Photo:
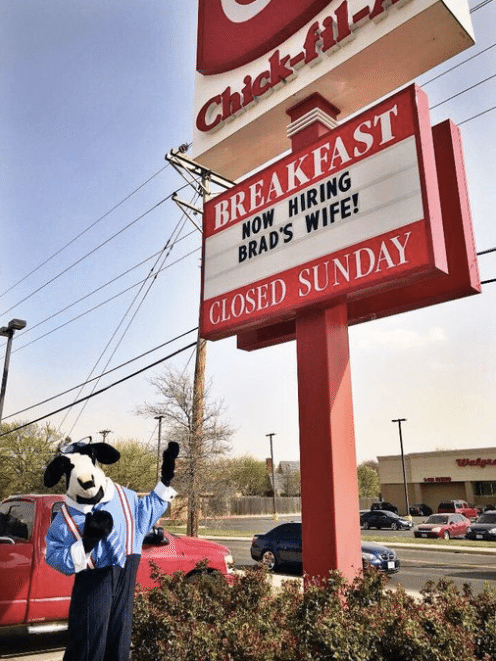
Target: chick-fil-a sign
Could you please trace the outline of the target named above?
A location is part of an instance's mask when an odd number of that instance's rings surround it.
[[[204,247],[202,298],[202,337],[216,339],[255,325],[263,325],[292,317],[297,310],[319,304],[336,297],[364,296],[380,287],[388,287],[445,268],[445,257],[438,190],[427,98],[418,87],[410,87],[335,129],[311,147],[288,156],[207,203],[204,210]]]
[[[297,100],[317,92],[321,94],[339,110],[342,120],[415,78],[425,71],[473,44],[467,0],[421,0],[199,0],[197,63],[195,90],[195,122],[193,138],[193,156],[204,165],[232,179],[237,179],[286,151],[289,147],[286,109]]]

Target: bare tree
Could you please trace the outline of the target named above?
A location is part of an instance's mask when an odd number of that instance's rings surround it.
[[[201,420],[201,425],[195,419],[196,408],[194,404],[195,397],[193,380],[189,374],[168,367],[162,374],[148,380],[160,394],[160,401],[153,404],[146,403],[137,409],[137,414],[149,417],[162,416],[164,428],[164,439],[177,441],[180,445],[180,456],[177,467],[177,485],[182,483],[188,502],[187,535],[198,536],[200,497],[208,482],[208,466],[212,460],[230,451],[230,440],[234,431],[232,427],[221,419],[225,412],[222,403],[213,401],[210,396],[211,384],[205,386]]]

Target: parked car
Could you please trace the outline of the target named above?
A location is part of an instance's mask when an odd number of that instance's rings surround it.
[[[410,529],[413,527],[413,522],[400,516],[394,512],[379,510],[372,510],[361,513],[360,518],[360,524],[363,529],[375,528],[380,529],[385,528],[389,528],[393,530]]]
[[[461,514],[470,519],[474,519],[478,516],[478,512],[477,508],[469,505],[466,501],[462,500],[448,500],[440,502],[438,509],[438,513],[454,513]]]
[[[389,511],[393,512],[397,514],[398,512],[398,508],[394,505],[387,501],[379,501],[381,502],[376,502],[371,505],[370,509],[374,511],[377,510],[382,510]]]
[[[291,522],[279,525],[264,534],[256,534],[252,541],[250,552],[253,559],[258,562],[264,563],[271,571],[281,567],[286,567],[295,571],[302,571],[302,534],[300,522]],[[379,544],[367,543],[362,542],[362,567],[372,566],[387,573],[394,573],[400,570],[400,561],[395,551]]]
[[[65,495],[21,495],[8,498],[0,504],[0,634],[7,627],[17,627],[30,632],[56,630],[63,621],[67,620],[74,576],[61,575],[45,562],[46,536],[50,523],[65,501]],[[160,528],[153,528],[145,539],[137,574],[137,583],[143,587],[152,587],[156,584],[151,575],[150,560],[168,575],[180,570],[192,578],[198,571],[198,563],[205,563],[206,571],[214,575],[223,575],[230,583],[233,570],[233,558],[228,548],[220,544],[200,539],[173,535]]]
[[[470,520],[461,514],[433,514],[423,523],[418,525],[414,530],[414,536],[418,538],[420,537],[429,538],[441,538],[448,540],[454,537],[464,537],[470,526]]]
[[[414,504],[409,506],[409,512],[411,516],[430,516],[433,512],[432,508],[425,504]]]
[[[496,541],[496,511],[492,510],[483,513],[476,521],[471,524],[466,533],[466,538],[474,540],[481,540]]]

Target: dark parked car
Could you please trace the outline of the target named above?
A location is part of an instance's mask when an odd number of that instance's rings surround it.
[[[295,571],[302,571],[302,543],[301,522],[292,522],[279,525],[264,534],[254,535],[251,546],[251,556],[255,561],[264,563],[271,570],[284,566]],[[372,566],[387,573],[394,573],[400,570],[400,561],[395,551],[377,544],[361,542],[363,567]]]
[[[413,525],[412,521],[404,518],[393,512],[378,510],[371,510],[360,513],[360,524],[363,529],[375,528],[380,529],[385,528],[389,528],[393,530],[407,529],[411,529]]]
[[[425,504],[414,504],[409,506],[409,512],[411,516],[430,516],[433,512],[432,508],[431,508]]]
[[[377,510],[382,510],[389,511],[393,512],[397,514],[398,512],[398,508],[394,505],[390,503],[387,501],[379,501],[381,502],[376,502],[371,505],[370,509],[374,511]]]
[[[432,514],[424,523],[420,524],[414,529],[414,537],[442,538],[446,540],[456,537],[464,537],[470,526],[470,520],[461,514]]]
[[[496,541],[496,510],[484,512],[473,524],[472,522],[466,533],[466,538],[474,540],[483,540]]]
[[[469,505],[466,501],[460,500],[449,500],[447,501],[443,501],[439,504],[438,509],[438,513],[454,513],[461,514],[470,519],[475,519],[478,515],[478,510],[473,506]]]

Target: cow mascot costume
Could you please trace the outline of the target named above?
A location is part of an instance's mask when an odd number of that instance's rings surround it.
[[[139,498],[135,492],[116,484],[106,476],[97,463],[109,465],[119,461],[120,453],[108,443],[92,443],[90,437],[64,447],[48,466],[44,476],[45,487],[54,487],[64,475],[67,483],[66,503],[57,514],[48,531],[46,557],[47,563],[64,574],[75,576],[69,614],[69,640],[63,661],[127,661],[130,649],[135,583],[143,539],[167,508],[176,493],[170,485],[179,449],[178,443],[171,442],[163,454],[161,480],[150,494]]]

